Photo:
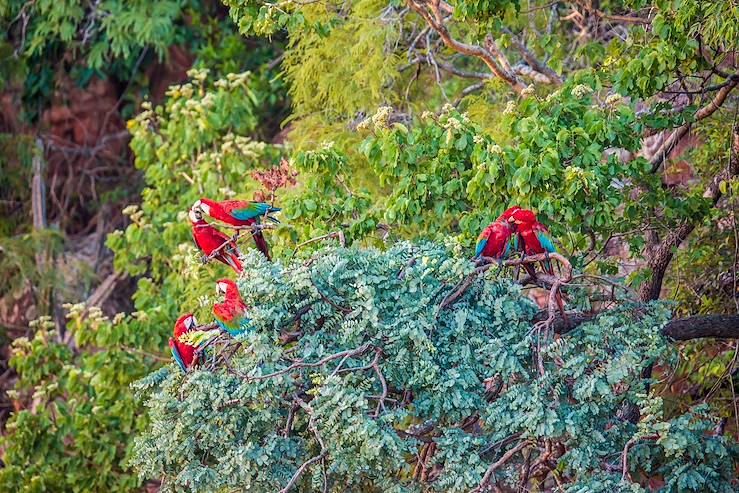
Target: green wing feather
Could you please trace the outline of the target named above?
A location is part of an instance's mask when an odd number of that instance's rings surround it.
[[[178,341],[191,346],[198,347],[202,346],[212,339],[218,336],[219,332],[218,330],[192,330],[194,331],[189,331],[181,335],[178,339]]]

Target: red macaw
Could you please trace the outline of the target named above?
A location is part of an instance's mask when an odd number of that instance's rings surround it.
[[[179,341],[179,337],[194,328],[198,324],[192,314],[185,314],[178,319],[174,327],[174,337],[169,339],[169,345],[172,351],[173,356],[176,362],[184,373],[189,368],[199,363],[199,357],[196,353],[196,347]]]
[[[200,210],[191,209],[188,214],[192,224],[192,234],[193,240],[199,250],[208,256],[225,243],[230,243],[219,251],[214,258],[231,267],[237,274],[242,272],[243,268],[239,259],[240,253],[237,247],[227,235],[209,224],[202,217]]]
[[[536,216],[532,211],[524,209],[519,209],[511,214],[509,222],[516,225],[517,235],[519,238],[519,248],[527,255],[534,255],[544,253],[556,253],[557,250],[553,240],[547,228],[537,220]],[[564,308],[563,301],[558,291],[555,298],[565,323],[567,323],[567,319]],[[541,262],[543,268],[546,273],[550,275],[555,275],[551,263],[548,259]],[[536,272],[532,264],[523,264],[526,270],[533,279],[536,279]]]
[[[515,206],[508,209],[502,214],[495,221],[485,228],[478,237],[475,255],[476,259],[482,256],[494,258],[500,260],[506,259],[510,253],[518,249],[517,238],[514,227],[508,220],[513,212],[517,211],[521,207]]]
[[[537,220],[536,216],[532,211],[524,209],[519,209],[511,214],[508,220],[511,223],[516,225],[521,249],[526,255],[534,255],[544,253],[556,253],[557,249],[547,228]],[[548,259],[542,262],[546,274],[554,275],[551,263]],[[528,267],[534,268],[528,263]]]
[[[237,336],[250,328],[250,320],[247,315],[249,309],[241,298],[238,288],[235,282],[227,279],[222,279],[216,282],[216,291],[218,295],[223,294],[225,298],[223,302],[214,304],[213,309],[213,314],[219,326],[233,336]]]
[[[205,198],[202,198],[193,204],[193,209],[199,210],[217,220],[235,226],[250,226],[255,224],[259,224],[262,218],[278,223],[277,219],[270,214],[282,210],[265,203],[237,200],[228,200],[220,202],[213,201]],[[267,244],[261,231],[253,231],[252,236],[258,249],[263,253],[268,260],[271,260]]]

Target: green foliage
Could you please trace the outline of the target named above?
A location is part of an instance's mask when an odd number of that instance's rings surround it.
[[[19,376],[19,382],[12,396],[30,398],[31,406],[16,413],[6,427],[7,436],[3,438],[5,468],[0,470],[0,489],[4,491],[131,491],[139,484],[138,480],[123,469],[127,451],[126,442],[131,433],[145,429],[145,422],[138,414],[139,405],[132,394],[126,391],[126,385],[144,375],[150,362],[139,354],[116,346],[117,330],[123,330],[119,319],[110,321],[98,312],[91,312],[83,325],[78,308],[71,316],[77,321],[68,328],[82,341],[93,337],[99,345],[106,345],[109,349],[99,352],[86,352],[78,355],[51,329],[55,325],[46,318],[31,327],[36,330],[32,339],[20,338],[14,342],[11,363]]]
[[[129,383],[142,377],[161,359],[175,319],[185,309],[207,318],[207,293],[212,293],[212,281],[229,273],[226,267],[213,264],[204,270],[191,240],[190,225],[184,212],[201,196],[219,197],[228,194],[229,185],[244,190],[247,171],[277,162],[277,149],[253,140],[258,120],[255,114],[265,95],[250,91],[251,73],[233,74],[213,82],[207,79],[207,71],[193,71],[193,82],[171,88],[169,100],[164,106],[146,110],[129,123],[137,166],[142,170],[147,186],[142,193],[142,204],[125,209],[132,224],[108,237],[108,246],[114,251],[116,270],[139,277],[133,300],[137,311],[129,315],[119,314],[112,320],[78,305],[69,307],[68,333],[63,337],[43,329],[30,338],[16,341],[12,365],[19,374],[18,395],[37,404],[12,416],[7,426],[5,468],[0,471],[0,488],[4,491],[131,491],[140,483],[126,468],[132,432],[145,426],[148,418],[128,388]],[[22,257],[4,256],[3,263],[33,262],[26,238]],[[186,308],[180,300],[192,300]]]
[[[731,491],[732,472],[739,457],[737,446],[706,433],[716,424],[703,407],[669,420],[662,413],[660,400],[644,396],[646,381],[641,378],[639,365],[649,361],[669,361],[675,356],[658,332],[670,314],[658,304],[635,312],[626,306],[543,346],[543,376],[536,363],[537,332],[530,329],[535,308],[515,284],[494,272],[476,281],[457,303],[440,311],[439,301],[472,267],[468,260],[439,245],[400,243],[387,250],[324,248],[305,260],[271,264],[253,253],[248,256],[248,269],[238,283],[256,329],[241,340],[241,349],[225,368],[180,373],[172,363],[135,384],[151,411],[151,426],[136,441],[131,462],[143,477],[164,477],[164,491],[276,490],[285,486],[302,463],[319,456],[297,481],[295,491],[423,491],[425,486],[412,480],[414,462],[427,438],[438,447],[432,461],[441,468],[428,486],[434,491],[456,492],[474,489],[486,471],[512,445],[490,446],[513,435],[515,443],[531,441],[531,455],[547,442],[563,444],[567,452],[557,459],[557,473],[570,491],[609,491],[607,485],[634,491],[645,491],[620,482],[620,454],[628,440],[638,441],[629,454],[629,469],[635,479],[657,472],[670,479],[664,491]],[[495,472],[498,483],[515,485],[523,458],[519,455]],[[638,403],[644,417],[638,426],[613,418],[626,402]],[[278,342],[280,334],[298,329],[299,340],[286,346]],[[479,416],[479,426],[472,431],[459,424],[471,416]],[[415,437],[414,432],[423,423],[433,423],[432,431]],[[603,474],[602,463],[611,464],[619,473]],[[382,401],[384,379],[389,397]],[[484,381],[494,382],[486,392]]]
[[[235,28],[200,2],[0,2],[9,42],[0,48],[4,62],[17,49],[20,56],[2,67],[3,82],[23,79],[27,113],[37,116],[62,74],[83,85],[95,75],[133,82],[122,97],[130,115],[146,91],[143,69],[177,43],[193,49],[199,58],[190,82],[172,88],[161,107],[146,106],[130,124],[131,146],[145,182],[141,205],[126,208],[131,224],[108,238],[118,270],[138,277],[134,313],[111,320],[72,306],[67,335],[43,329],[13,346],[20,401],[34,403],[9,421],[0,489],[14,491],[134,490],[143,479],[165,476],[164,490],[274,490],[285,486],[300,464],[321,452],[320,440],[331,444],[326,456],[306,469],[295,491],[321,491],[325,474],[330,490],[421,491],[411,469],[424,441],[404,434],[432,419],[437,477],[426,486],[438,491],[466,491],[477,485],[488,466],[514,445],[488,446],[512,435],[533,441],[527,453],[537,455],[549,440],[564,447],[554,472],[568,491],[644,491],[648,479],[664,477],[663,491],[729,491],[737,446],[711,434],[715,422],[704,407],[680,406],[647,394],[640,370],[645,362],[675,363],[674,353],[657,333],[668,315],[661,306],[615,311],[546,346],[541,377],[533,351],[536,332],[530,332],[533,306],[512,283],[493,273],[476,283],[454,307],[437,313],[438,300],[472,267],[463,255],[482,226],[513,203],[534,208],[573,255],[573,264],[599,274],[616,275],[614,259],[589,260],[614,235],[625,236],[636,258],[644,247],[646,226],[661,234],[688,218],[706,217],[688,247],[678,252],[680,310],[720,311],[732,306],[734,294],[694,288],[733,269],[734,228],[714,225],[720,218],[702,195],[702,186],[727,161],[726,134],[732,122],[725,112],[691,129],[706,145],[689,156],[697,175],[693,188],[672,190],[638,156],[644,131],[682,125],[703,101],[698,97],[681,112],[647,98],[722,61],[702,56],[737,44],[737,10],[729,1],[601,2],[605,13],[649,15],[649,22],[620,23],[586,10],[592,32],[580,32],[562,18],[570,4],[455,1],[451,35],[465,42],[485,44],[488,34],[514,65],[524,62],[515,38],[564,77],[562,86],[533,83],[519,99],[496,77],[475,88],[433,65],[439,61],[457,71],[488,72],[481,60],[448,51],[404,2],[285,2],[225,1],[241,34],[271,36],[277,46],[236,37]],[[196,198],[246,198],[258,188],[248,173],[271,166],[292,149],[291,164],[300,172],[297,188],[277,193],[285,223],[267,237],[278,259],[287,259],[299,241],[341,229],[354,249],[322,249],[308,264],[284,260],[272,265],[251,253],[241,287],[257,327],[231,362],[234,370],[254,377],[285,368],[297,358],[310,361],[367,343],[382,348],[378,366],[389,385],[390,399],[377,408],[381,385],[375,368],[333,373],[341,361],[254,381],[222,369],[182,374],[169,364],[135,384],[142,396],[134,397],[127,386],[157,367],[176,316],[189,311],[208,321],[213,280],[231,273],[218,263],[200,266],[184,213]],[[17,277],[32,266],[35,240],[19,237],[3,243],[0,271]],[[398,244],[385,252],[355,249],[373,242],[378,226],[400,238],[457,236],[454,252],[429,244]],[[728,354],[707,365],[693,352],[692,378],[706,388],[729,366]],[[27,162],[19,158],[0,177],[0,185],[23,191]],[[518,454],[495,474],[500,482],[516,486],[524,458]],[[626,402],[637,403],[644,417],[637,427],[613,418]],[[293,149],[263,144],[281,122],[288,126]],[[376,352],[371,350],[341,362],[345,370],[371,364]],[[626,463],[634,483],[621,481],[621,451],[633,439]],[[297,342],[283,347],[277,337],[296,328],[303,334]],[[463,430],[462,419],[479,413],[479,430]],[[296,402],[293,433],[281,433]],[[268,60],[283,56],[279,78]],[[571,305],[593,306],[581,292]],[[631,277],[633,285],[651,274],[643,269]],[[292,101],[292,114],[285,114],[285,87]],[[12,217],[2,230],[23,230]],[[736,183],[725,183],[722,192],[736,194]],[[485,393],[483,379],[502,388]],[[297,310],[311,306],[294,328]]]

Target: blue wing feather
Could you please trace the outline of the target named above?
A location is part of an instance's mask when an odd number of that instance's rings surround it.
[[[557,251],[556,246],[554,245],[552,237],[546,233],[542,231],[537,231],[536,234],[539,241],[542,246],[547,252],[552,253],[556,253]]]
[[[280,208],[273,207],[265,203],[258,202],[250,204],[250,207],[243,209],[235,209],[230,212],[232,216],[239,220],[247,220],[256,218],[273,212],[277,212],[281,210]]]
[[[478,241],[474,258],[479,258],[484,250],[484,249],[487,244],[487,238],[484,238],[479,241]]]
[[[183,372],[186,372],[186,367],[183,361],[180,356],[176,346],[172,346],[172,355],[176,362]]]

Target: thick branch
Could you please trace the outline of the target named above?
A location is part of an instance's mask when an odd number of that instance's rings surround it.
[[[739,314],[731,315],[717,315],[695,316],[673,320],[666,325],[662,331],[663,335],[667,336],[675,340],[682,341],[703,338],[716,338],[739,339]]]
[[[651,277],[642,284],[638,295],[642,301],[654,300],[659,298],[663,280],[666,271],[673,257],[675,251],[694,229],[701,217],[696,217],[682,223],[679,227],[667,234],[660,244],[652,249],[647,260],[647,265],[651,272]],[[733,129],[733,142],[728,167],[714,176],[704,192],[703,197],[711,201],[714,206],[721,197],[720,183],[730,179],[739,173],[739,124]]]
[[[459,53],[476,57],[482,60],[495,75],[503,80],[511,86],[519,95],[527,86],[513,73],[500,66],[494,55],[489,51],[481,46],[464,43],[453,38],[450,34],[443,20],[439,0],[420,1],[408,0],[409,7],[415,11],[426,21],[428,25],[438,33],[445,45]],[[444,3],[441,7],[447,11],[452,9]],[[426,9],[427,5],[430,10]]]
[[[665,161],[683,138],[687,135],[692,126],[692,123],[686,123],[672,132],[662,144],[650,161],[653,173],[657,172],[661,168]],[[721,88],[709,104],[697,111],[693,117],[696,122],[706,118],[711,115],[721,107],[725,101],[728,95],[739,83],[739,79],[732,77],[727,85]]]
[[[739,314],[725,315],[717,314],[715,315],[701,315],[675,319],[670,321],[662,328],[661,334],[676,341],[685,341],[704,338],[739,339]],[[553,322],[554,331],[559,334],[565,334],[573,330],[582,324],[594,320],[599,314],[568,313],[568,326],[559,315]],[[534,320],[546,318],[547,312],[541,312]]]
[[[472,492],[474,493],[483,492],[490,481],[495,471],[503,465],[510,461],[512,457],[526,447],[530,445],[529,441],[524,440],[507,452],[496,462],[490,465],[483,477],[481,483]]]
[[[506,28],[504,28],[504,32],[509,35],[513,46],[518,50],[522,57],[531,68],[537,72],[545,75],[554,84],[561,85],[563,81],[559,75],[545,63],[539,60],[524,44],[516,35]]]
[[[354,349],[343,351],[327,356],[316,362],[307,363],[305,362],[297,362],[286,368],[269,374],[258,376],[241,375],[248,381],[255,381],[268,379],[289,373],[297,369],[310,368],[322,366],[331,361],[341,358],[357,356],[364,354],[374,346],[368,343]]]

